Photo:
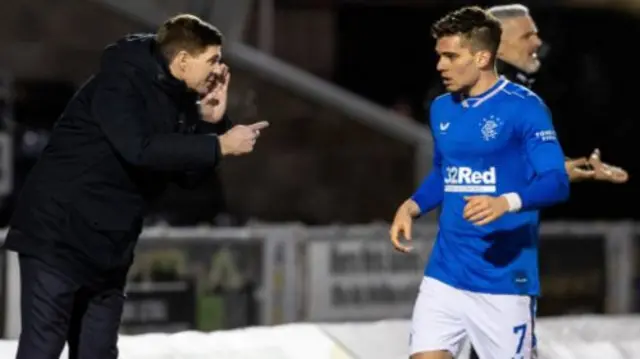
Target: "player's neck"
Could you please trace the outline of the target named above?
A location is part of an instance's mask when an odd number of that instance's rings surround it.
[[[481,95],[493,87],[500,79],[498,75],[495,71],[491,71],[493,72],[488,72],[481,74],[479,80],[471,87],[467,93],[467,95],[471,97],[475,97]]]

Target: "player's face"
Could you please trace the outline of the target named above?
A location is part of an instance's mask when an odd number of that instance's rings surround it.
[[[503,30],[499,52],[500,58],[509,63],[526,72],[531,74],[538,71],[541,64],[538,58],[538,51],[542,44],[535,22],[530,16],[520,16],[506,19],[501,22]]]
[[[480,75],[480,69],[478,65],[478,56],[472,52],[467,41],[460,36],[455,35],[439,38],[436,43],[436,51],[439,57],[437,65],[437,70],[439,71],[447,91],[452,92],[462,91],[471,87],[477,82]]]
[[[181,77],[190,89],[196,91],[202,95],[204,95],[210,91],[213,85],[215,75],[222,71],[221,56],[221,46],[208,46],[205,50],[198,54],[192,55],[186,52],[182,52],[178,57],[180,71],[182,72]]]

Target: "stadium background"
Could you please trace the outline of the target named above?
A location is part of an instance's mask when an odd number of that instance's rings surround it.
[[[498,5],[504,1],[334,0],[57,0],[15,0],[0,3],[0,227],[6,226],[20,185],[45,144],[51,126],[77,88],[96,67],[101,49],[127,32],[151,31],[168,16],[181,12],[193,12],[219,26],[227,36],[225,54],[233,72],[229,111],[236,123],[268,119],[272,124],[252,156],[226,161],[215,182],[191,193],[173,187],[147,218],[149,230],[140,248],[136,267],[132,270],[123,333],[195,329],[212,330],[297,321],[371,320],[407,317],[433,230],[433,215],[421,221],[423,250],[419,257],[397,257],[386,242],[386,226],[399,202],[411,192],[417,180],[429,170],[430,140],[424,121],[425,100],[437,76],[429,25],[449,10],[464,5]],[[567,156],[588,155],[595,146],[602,150],[604,160],[627,168],[632,178],[626,186],[584,182],[573,186],[570,202],[543,212],[547,228],[541,244],[541,264],[545,294],[539,308],[541,316],[583,313],[630,313],[640,311],[636,260],[639,237],[637,230],[639,192],[634,179],[638,169],[635,130],[638,75],[634,42],[640,34],[640,1],[522,1],[530,7],[545,42],[543,67],[535,87],[550,107]],[[0,318],[3,337],[15,337],[16,327],[11,314],[16,298],[11,258],[0,253]]]

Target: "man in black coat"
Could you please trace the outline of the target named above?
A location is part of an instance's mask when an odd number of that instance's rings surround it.
[[[216,167],[224,156],[251,153],[261,129],[267,126],[266,122],[233,127],[225,115],[229,72],[221,60],[222,34],[214,27],[192,15],[180,15],[165,22],[155,34],[131,35],[106,48],[98,72],[87,81],[71,100],[54,127],[49,143],[25,183],[11,221],[4,248],[18,252],[21,274],[21,309],[22,329],[16,358],[58,358],[67,341],[71,358],[116,359],[118,329],[123,308],[125,280],[147,208],[171,181],[186,186],[194,186]]]

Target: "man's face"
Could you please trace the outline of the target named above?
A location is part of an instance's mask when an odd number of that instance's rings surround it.
[[[500,59],[516,67],[525,72],[532,74],[538,71],[541,65],[538,56],[538,51],[543,43],[538,35],[536,24],[530,16],[520,16],[502,20],[501,22],[503,31],[501,41],[498,53]]]
[[[448,92],[455,92],[470,88],[477,82],[481,71],[479,66],[484,64],[480,61],[478,53],[472,53],[469,42],[459,35],[440,37],[436,43],[436,52],[439,57],[437,68],[441,75],[444,84]]]
[[[202,95],[207,94],[212,88],[214,84],[216,75],[222,72],[223,66],[221,62],[221,46],[208,46],[205,50],[198,54],[192,55],[186,52],[179,57],[181,73],[181,78],[187,85],[191,89]]]

